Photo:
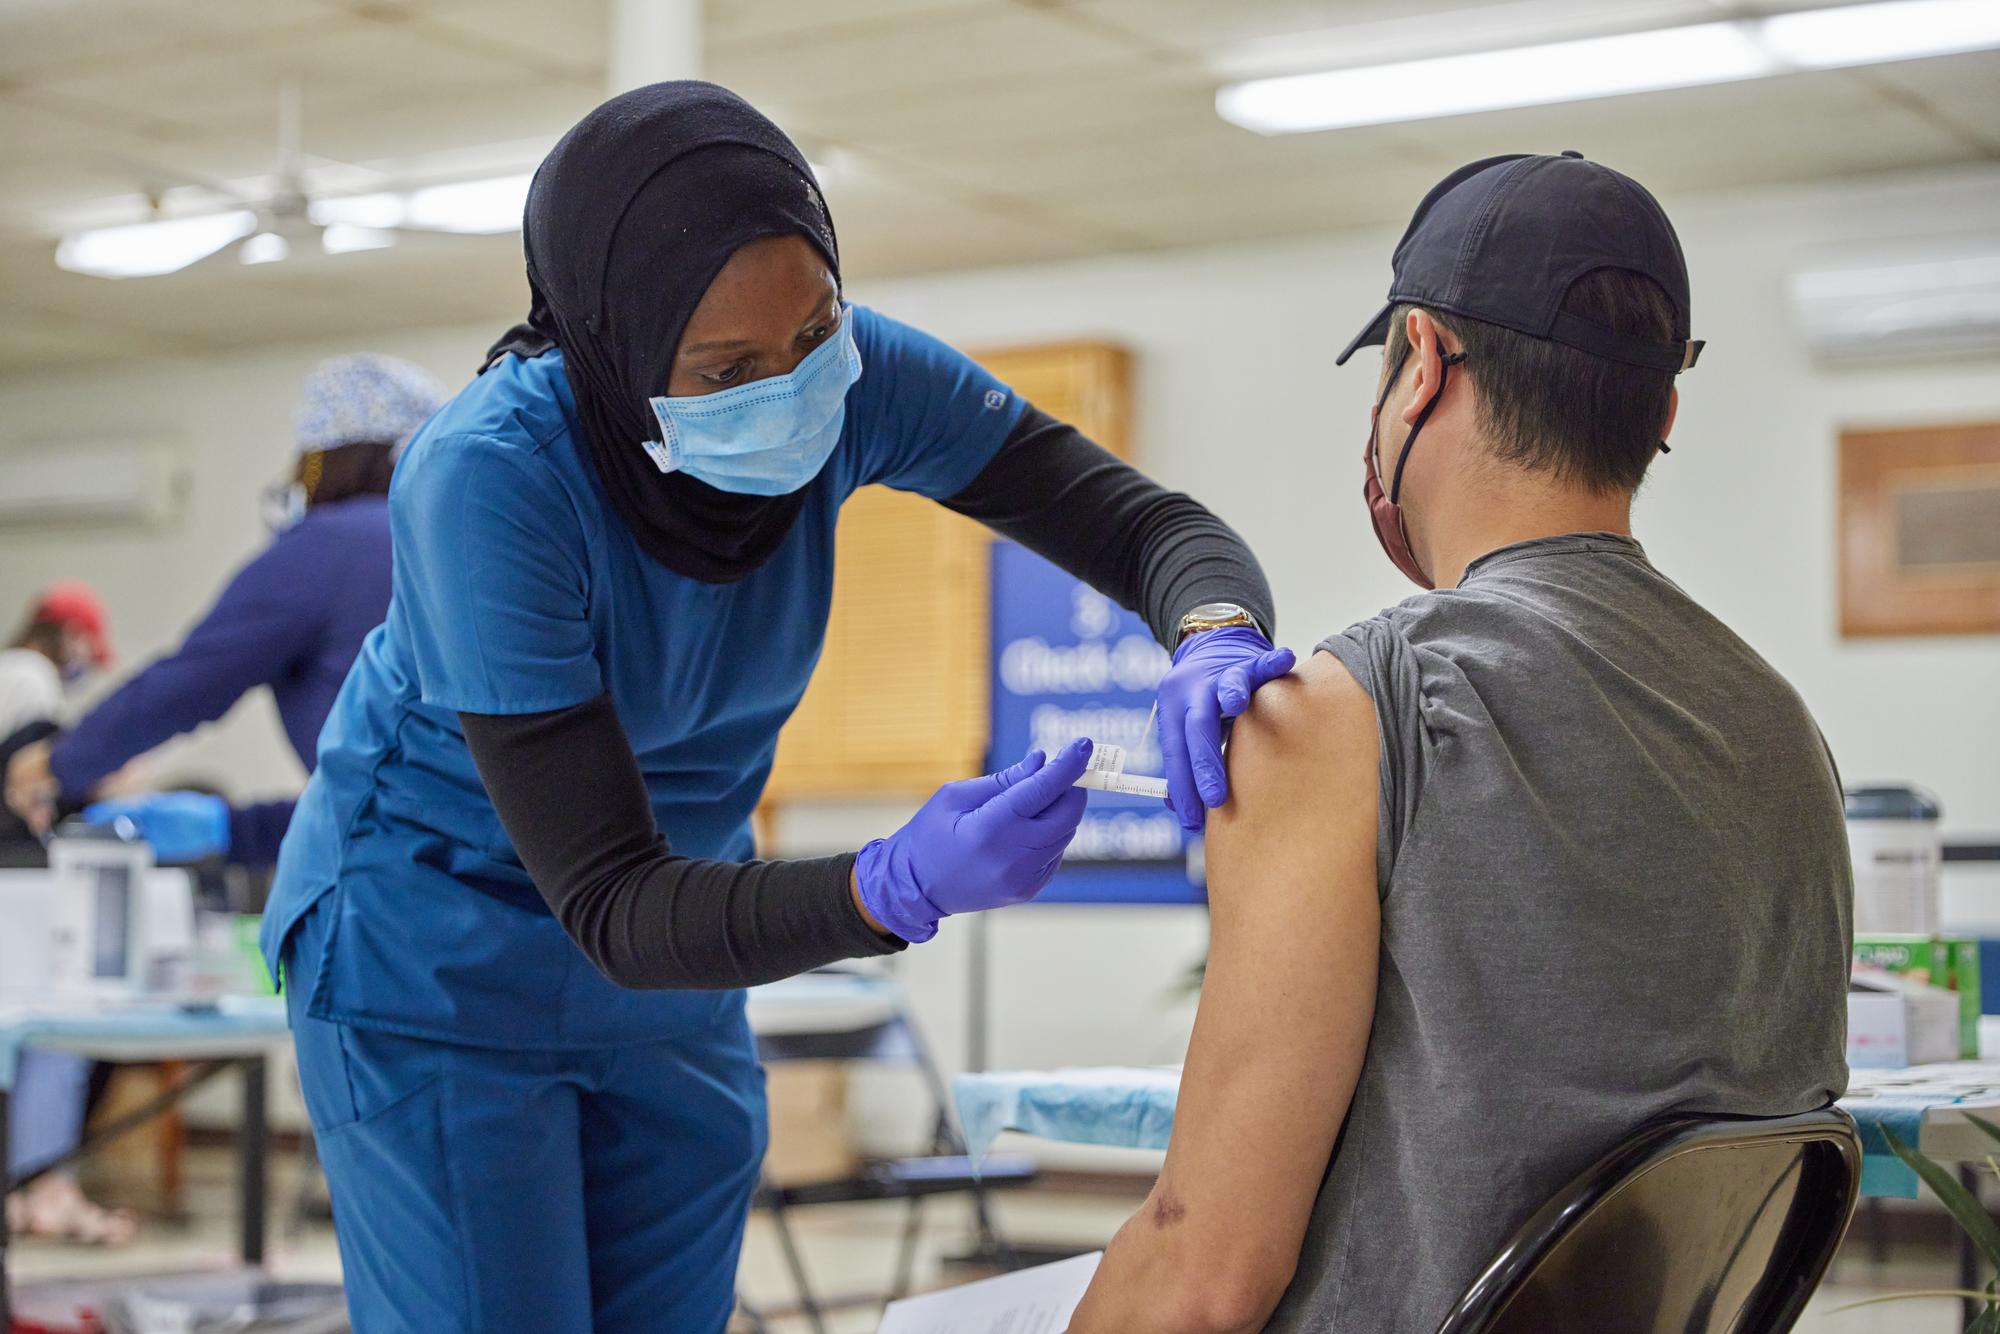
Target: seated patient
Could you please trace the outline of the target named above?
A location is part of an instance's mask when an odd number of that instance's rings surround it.
[[[1071,1327],[1074,1333],[1240,1330],[1429,1334],[1525,1216],[1640,1123],[1668,1113],[1790,1114],[1823,1106],[1842,1092],[1851,888],[1837,774],[1811,716],[1784,678],[1651,562],[1630,531],[1630,501],[1673,424],[1676,373],[1693,364],[1687,275],[1675,233],[1652,196],[1626,176],[1570,155],[1492,158],[1460,168],[1427,195],[1397,250],[1389,303],[1347,349],[1387,342],[1367,460],[1369,504],[1384,551],[1425,592],[1329,638],[1291,680],[1267,687],[1235,729],[1229,761],[1232,800],[1208,822],[1212,949],[1165,1169],[1144,1208],[1120,1230]]]

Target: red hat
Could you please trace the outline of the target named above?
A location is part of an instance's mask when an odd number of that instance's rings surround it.
[[[113,656],[108,640],[104,607],[94,590],[82,581],[66,580],[53,583],[46,587],[35,604],[30,618],[33,623],[72,627],[82,632],[89,642],[95,665],[101,669],[110,665]]]

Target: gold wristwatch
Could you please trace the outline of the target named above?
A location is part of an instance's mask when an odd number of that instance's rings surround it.
[[[1225,602],[1211,602],[1196,606],[1182,617],[1179,624],[1179,640],[1185,640],[1189,635],[1230,626],[1247,626],[1262,633],[1262,628],[1249,611],[1237,604]]]

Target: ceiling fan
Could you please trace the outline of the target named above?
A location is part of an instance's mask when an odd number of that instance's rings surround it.
[[[65,269],[107,277],[153,276],[232,264],[254,265],[284,260],[298,249],[335,254],[388,247],[404,236],[447,234],[492,234],[519,229],[529,173],[422,187],[411,191],[316,197],[307,186],[302,135],[303,93],[298,79],[288,77],[280,87],[275,188],[266,196],[253,199],[231,186],[177,172],[172,175],[236,205],[224,211],[170,218],[159,216],[163,190],[147,191],[156,217],[149,221],[71,233],[58,244],[55,262]]]

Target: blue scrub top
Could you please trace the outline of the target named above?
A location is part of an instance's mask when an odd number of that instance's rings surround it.
[[[262,934],[274,972],[293,925],[323,899],[332,914],[307,1011],[317,1018],[463,1043],[514,1048],[587,1048],[657,1040],[727,1022],[741,992],[628,991],[608,982],[565,934],[524,871],[477,775],[456,716],[559,710],[609,693],[635,750],[660,828],[678,853],[739,861],[753,855],[749,820],[768,775],[779,730],[804,691],[822,645],[833,581],[835,527],[842,502],[859,486],[876,482],[942,500],[962,490],[993,456],[1021,414],[1021,400],[967,357],[919,332],[857,305],[852,316],[864,372],[848,393],[843,434],[787,538],[766,565],[734,584],[701,583],[650,560],[612,509],[587,456],[559,352],[502,362],[467,386],[421,430],[400,462],[391,494],[395,587],[386,623],[369,637],[319,740],[319,763],[285,838]]]

